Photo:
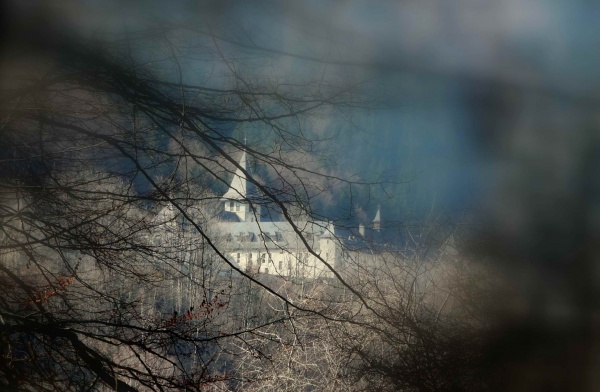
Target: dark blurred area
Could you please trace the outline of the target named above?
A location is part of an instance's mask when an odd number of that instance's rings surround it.
[[[461,208],[470,209],[476,223],[474,244],[468,244],[469,257],[494,266],[509,285],[507,298],[496,297],[497,307],[489,310],[490,333],[486,337],[484,374],[494,391],[594,391],[600,389],[600,141],[598,105],[600,101],[600,3],[580,1],[415,1],[349,2],[333,1],[293,2],[125,2],[3,3],[1,30],[3,111],[11,105],[10,89],[23,83],[30,70],[39,79],[64,40],[99,43],[117,33],[160,32],[162,28],[186,27],[204,39],[221,43],[232,56],[239,47],[238,64],[250,60],[253,73],[292,73],[306,80],[318,78],[366,82],[356,91],[377,98],[385,108],[385,118],[377,116],[377,110],[353,116],[371,138],[386,138],[386,147],[357,143],[363,136],[341,142],[337,150],[361,150],[382,173],[404,173],[396,181],[415,178],[412,186],[420,189],[418,200],[436,195],[435,208],[451,210],[459,194]],[[346,128],[334,117],[322,125],[324,130]],[[208,65],[200,59],[187,65],[195,72]],[[347,158],[350,172],[365,169]],[[398,200],[385,201],[388,210],[395,210]],[[201,83],[192,72],[187,81]],[[429,145],[442,139],[437,150]],[[446,107],[451,114],[438,115]]]

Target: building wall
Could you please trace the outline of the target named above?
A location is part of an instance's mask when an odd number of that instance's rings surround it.
[[[295,249],[297,251],[276,249],[270,250],[257,250],[241,247],[228,253],[230,260],[237,264],[242,271],[258,274],[268,274],[289,277],[300,277],[313,279],[333,277],[333,273],[315,256],[306,249]],[[332,251],[326,253],[317,251],[330,265],[334,266],[336,253],[333,249],[333,240],[330,239]]]

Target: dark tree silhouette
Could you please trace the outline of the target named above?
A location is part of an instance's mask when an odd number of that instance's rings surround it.
[[[367,30],[335,32],[328,14],[315,12],[299,2],[284,8],[290,23],[302,21],[313,38],[349,36],[343,55],[325,44],[298,51],[282,47],[279,37],[248,33],[244,22],[229,31],[224,2],[163,8],[152,6],[139,16],[139,3],[122,7],[103,29],[90,28],[78,12],[89,8],[18,5],[5,5],[0,66],[0,388],[11,390],[236,390],[288,390],[328,388],[342,390],[594,390],[598,382],[598,212],[598,142],[594,62],[574,50],[537,36],[515,41],[509,23],[477,23],[473,31],[452,26],[469,4],[424,11],[438,20],[445,11],[452,11],[447,25],[405,24],[419,33],[417,44],[393,28],[384,45],[373,48]],[[352,197],[372,191],[369,183],[349,181],[330,167],[333,132],[317,132],[310,122],[332,117],[353,120],[351,110],[373,105],[348,79],[375,75],[402,82],[382,89],[383,99],[405,102],[415,97],[454,93],[461,124],[490,160],[476,161],[483,167],[492,166],[494,200],[483,202],[485,229],[465,237],[469,256],[447,253],[446,222],[430,220],[421,232],[406,226],[407,249],[380,248],[367,243],[360,249],[344,249],[349,268],[337,270],[314,248],[299,222],[327,220],[313,204],[333,189]],[[288,222],[299,242],[333,277],[324,283],[258,275],[228,258],[226,240],[218,233],[217,207],[231,177],[240,170],[258,193],[248,203]],[[274,60],[282,57],[311,64],[299,69]],[[237,162],[243,150],[254,170],[248,170]],[[494,2],[489,9],[507,12],[506,2]],[[561,57],[561,50],[577,59],[575,68]],[[477,38],[463,48],[458,41],[467,36]],[[398,86],[411,90],[406,96],[395,96]],[[411,1],[398,5],[403,13],[410,12]],[[471,49],[462,59],[454,47]],[[263,1],[261,11],[277,5]]]
[[[269,172],[270,180],[244,172],[263,197],[250,201],[268,206],[293,224],[291,210],[307,209],[309,200],[338,179],[302,162],[317,146],[317,140],[303,126],[302,117],[353,104],[350,87],[324,83],[294,84],[272,78],[257,79],[239,71],[230,56],[210,35],[157,25],[157,31],[83,39],[60,25],[60,19],[20,19],[12,22],[3,72],[1,152],[1,269],[0,332],[1,337],[0,382],[4,389],[38,390],[111,388],[117,390],[204,389],[238,381],[227,364],[236,353],[232,342],[240,342],[245,351],[252,346],[246,336],[289,317],[262,307],[260,296],[272,296],[278,307],[299,306],[265,282],[237,268],[221,247],[214,226],[218,195],[239,165],[236,153],[243,149],[255,163]],[[215,79],[201,82],[185,77],[192,64],[184,62],[194,39],[200,39],[211,50],[199,60],[217,62],[223,70]],[[164,50],[168,64],[156,67],[147,58]],[[251,138],[264,140],[260,145],[238,140],[245,126]]]

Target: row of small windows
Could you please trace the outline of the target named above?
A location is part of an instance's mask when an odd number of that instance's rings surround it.
[[[230,233],[225,236],[225,240],[229,242],[233,242],[234,240],[238,242],[259,242],[257,241],[266,242],[283,242],[284,240],[283,236],[280,232],[276,232],[272,234],[268,233],[260,233],[257,235],[252,232],[240,232],[234,236]]]
[[[260,259],[262,264],[266,263],[266,258],[267,254],[266,253],[263,253],[259,254]],[[248,253],[247,255],[247,259],[250,261],[252,261],[253,257],[253,253]],[[241,253],[237,253],[236,256],[237,261],[240,262],[241,257]],[[272,261],[271,257],[269,257],[269,260]]]
[[[304,263],[308,263],[309,253],[298,253],[294,258],[298,261]],[[268,260],[273,263],[271,256],[267,253],[259,253],[258,256],[261,264],[265,264],[267,261],[267,255],[269,255]],[[251,263],[253,260],[253,253],[246,253],[246,260]],[[239,264],[241,261],[241,253],[236,253],[236,259]],[[289,267],[291,267],[292,262],[291,258],[288,258]],[[279,268],[283,267],[282,265],[283,261],[279,259]],[[326,253],[325,258],[328,258],[329,254],[330,253]],[[283,251],[280,253],[283,254]]]
[[[276,265],[270,257],[268,259],[273,265],[273,267],[277,266],[274,273],[287,275],[293,273],[302,275],[316,271],[317,266],[308,264],[307,261],[310,253],[299,253],[295,255],[289,255],[285,260],[283,259],[278,260]],[[256,263],[252,262],[254,257],[252,253],[246,253],[245,256],[247,261],[245,269],[248,272],[269,274],[270,268],[267,262],[267,257],[268,253],[258,253]],[[242,257],[242,253],[236,253],[236,257],[239,262]],[[283,269],[287,267],[287,271]]]
[[[237,203],[234,201],[230,201],[228,202],[229,208],[227,208],[227,203],[225,206],[225,210],[234,211],[239,212],[241,209],[241,203]],[[255,211],[254,205],[253,207],[251,204],[250,209],[251,211]]]
[[[252,260],[249,260],[248,265],[247,263],[246,269],[247,271],[251,271],[253,269],[253,265]],[[280,272],[284,268],[283,261],[284,260],[279,260],[278,263],[278,269]],[[287,262],[287,266],[288,270],[292,270],[292,262],[293,261],[289,260]],[[268,274],[268,267],[264,267],[264,272]],[[258,268],[256,272],[260,272],[260,268]]]

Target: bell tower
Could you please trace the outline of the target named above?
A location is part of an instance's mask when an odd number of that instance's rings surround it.
[[[251,204],[252,191],[251,193],[248,188],[252,186],[247,179],[245,173],[248,173],[247,160],[247,155],[245,150],[243,150],[239,162],[227,191],[221,198],[224,203],[224,210],[226,211],[235,213],[242,222],[257,220],[260,216],[260,206]]]

